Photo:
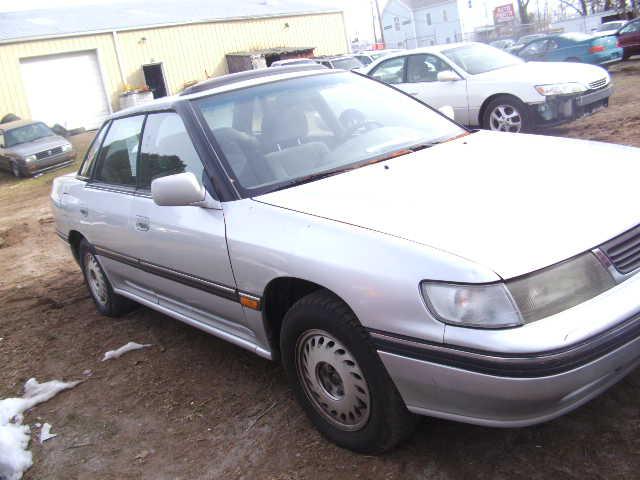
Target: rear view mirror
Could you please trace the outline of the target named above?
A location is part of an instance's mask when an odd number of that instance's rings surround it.
[[[460,76],[451,70],[444,70],[446,71],[442,71],[437,74],[437,80],[440,82],[451,82],[460,80]]]
[[[454,110],[452,106],[446,105],[439,108],[438,107],[438,111],[447,117],[453,120],[454,120]]]
[[[204,201],[206,192],[204,188],[199,182],[194,174],[189,172],[177,174],[158,178],[152,181],[151,186],[151,192],[153,201],[160,206],[185,206],[197,204]]]

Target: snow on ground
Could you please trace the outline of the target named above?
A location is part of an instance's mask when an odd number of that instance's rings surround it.
[[[102,362],[110,359],[117,358],[126,353],[130,351],[146,348],[152,346],[151,344],[139,344],[135,342],[130,342],[115,350],[107,351],[104,355]]]
[[[40,437],[40,443],[43,443],[48,440],[57,436],[57,434],[54,434],[50,433],[51,429],[51,425],[48,423],[44,423],[41,430]]]
[[[32,455],[28,448],[30,437],[30,427],[22,424],[24,412],[38,404],[49,400],[63,390],[75,387],[80,381],[64,382],[55,380],[39,384],[35,378],[31,378],[25,384],[23,398],[9,398],[0,400],[0,479],[7,480],[19,480],[24,472],[32,465]]]

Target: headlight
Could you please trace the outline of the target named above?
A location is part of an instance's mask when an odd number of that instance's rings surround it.
[[[586,87],[580,83],[574,82],[570,82],[566,83],[562,83],[546,85],[539,85],[534,87],[540,94],[545,96],[556,95],[565,95],[577,93],[581,93],[587,91],[587,87]]]
[[[592,253],[586,253],[572,259],[534,273],[510,281],[484,285],[439,283],[426,281],[421,284],[422,293],[430,309],[441,321],[454,325],[487,328],[500,328],[516,326],[535,321],[553,315],[590,299],[609,289],[616,284],[613,278]]]
[[[36,155],[30,155],[26,157],[25,156],[25,161],[28,162],[35,161],[37,159]]]
[[[67,144],[62,146],[62,151],[65,152],[71,151],[73,147],[72,146],[71,144]]]

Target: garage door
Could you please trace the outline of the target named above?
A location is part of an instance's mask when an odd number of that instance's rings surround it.
[[[104,88],[96,51],[85,51],[21,59],[21,69],[32,119],[42,121],[51,126],[59,124],[68,129],[83,127],[90,129],[96,129],[109,113],[109,106]]]

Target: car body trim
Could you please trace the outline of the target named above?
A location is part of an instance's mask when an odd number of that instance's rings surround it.
[[[565,372],[586,364],[640,337],[640,314],[636,314],[612,328],[581,342],[560,349],[526,354],[510,354],[461,348],[456,346],[435,343],[412,337],[373,329],[368,329],[376,347],[380,351],[411,358],[496,376],[506,377],[527,378],[543,377]]]
[[[181,284],[207,292],[236,302],[240,302],[239,292],[236,288],[220,284],[195,276],[169,268],[165,267],[128,256],[102,247],[97,246],[95,248],[96,254],[123,263],[151,274],[171,280]],[[252,296],[259,299],[261,297]]]

